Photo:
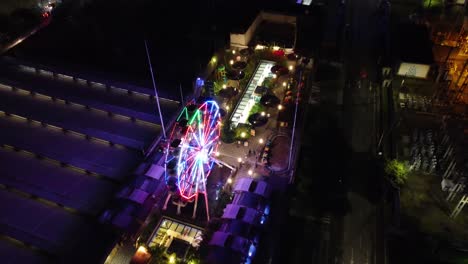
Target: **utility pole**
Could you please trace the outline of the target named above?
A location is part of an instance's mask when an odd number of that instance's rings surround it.
[[[155,96],[156,101],[159,114],[159,116],[162,128],[164,139],[166,139],[166,132],[163,119],[161,110],[160,105],[159,98],[156,85],[152,67],[152,65],[148,48],[146,40],[144,40],[145,46],[148,62],[149,67],[151,75]]]

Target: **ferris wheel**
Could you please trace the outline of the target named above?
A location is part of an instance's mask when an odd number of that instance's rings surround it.
[[[217,151],[218,141],[220,134],[220,114],[218,104],[214,101],[206,101],[200,105],[195,104],[193,101],[185,106],[181,113],[178,117],[167,142],[166,161],[165,159],[166,182],[173,193],[178,194],[181,203],[191,202],[195,202],[194,206],[193,217],[195,217],[199,193],[204,194],[208,219],[208,201],[206,191],[206,182],[209,175],[215,162],[214,155]],[[178,206],[178,213],[180,213],[180,206]],[[167,199],[166,204],[164,208],[167,206]]]

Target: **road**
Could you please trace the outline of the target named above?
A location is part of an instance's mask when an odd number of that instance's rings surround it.
[[[343,234],[340,255],[334,258],[337,263],[382,263],[381,252],[381,238],[376,235],[381,235],[379,231],[382,227],[378,218],[380,214],[379,206],[372,194],[372,190],[378,189],[378,181],[369,182],[369,177],[376,176],[372,158],[375,132],[374,127],[375,117],[373,103],[375,85],[370,84],[377,79],[377,57],[374,52],[376,43],[375,27],[377,23],[376,16],[379,0],[346,0],[345,31],[344,37],[347,44],[344,51],[344,63],[346,75],[345,87],[343,93],[344,110],[343,115],[345,134],[353,152],[350,164],[350,172],[348,176],[349,190],[347,197],[350,204],[350,211],[342,218],[335,218],[333,224],[342,227]]]

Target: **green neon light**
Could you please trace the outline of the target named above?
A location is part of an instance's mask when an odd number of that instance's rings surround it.
[[[192,124],[196,117],[198,117],[198,121],[200,121],[200,116],[199,118],[200,114],[200,110],[198,109],[197,109],[191,118],[188,123],[190,125]]]

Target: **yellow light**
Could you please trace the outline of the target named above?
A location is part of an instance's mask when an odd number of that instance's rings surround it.
[[[286,84],[288,83],[284,82],[282,83],[283,87],[286,87],[288,85]]]
[[[274,46],[273,49],[274,50],[276,51],[280,49],[280,47],[278,46]]]
[[[226,83],[225,85],[224,83],[222,86],[223,89],[226,89],[227,87]]]
[[[148,252],[145,246],[139,246],[137,250],[138,253],[146,253],[144,254],[148,253]]]
[[[232,50],[232,54],[236,54],[236,50]]]
[[[217,62],[217,58],[215,57],[212,58],[213,63],[216,63]]]
[[[283,107],[280,103],[278,106],[278,110],[282,110],[283,108]]]
[[[248,170],[248,175],[252,175],[253,173],[253,171],[252,170]]]
[[[289,67],[290,72],[291,71],[295,68],[291,65]]]
[[[227,180],[228,185],[229,184],[232,184],[232,178],[229,177]]]
[[[264,141],[263,138],[260,138],[259,141],[260,144],[263,144]]]
[[[230,110],[230,107],[228,106],[225,107],[227,108],[225,109]]]
[[[246,135],[246,133],[245,132],[241,132],[241,136],[243,139]]]
[[[172,254],[169,258],[169,263],[175,263],[175,256],[173,255]]]
[[[262,111],[261,114],[261,116],[265,116],[266,115],[264,111]]]
[[[231,66],[232,65],[234,64],[234,60],[231,59],[229,62]]]

